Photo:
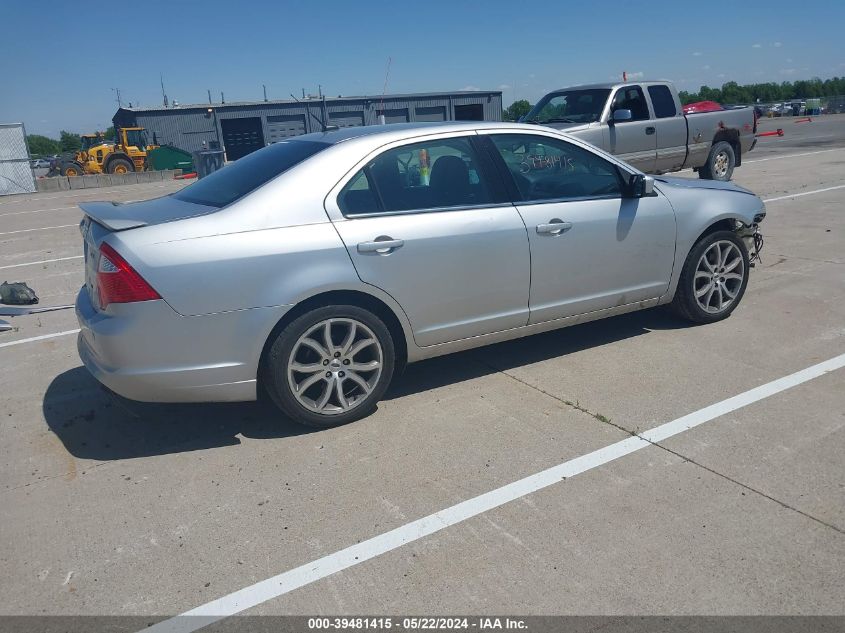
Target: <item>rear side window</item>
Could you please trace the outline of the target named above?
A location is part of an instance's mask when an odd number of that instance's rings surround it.
[[[468,139],[463,137],[435,140],[403,146],[384,152],[358,172],[343,189],[338,198],[338,206],[346,216],[382,212],[396,212],[440,208],[472,206],[489,204],[493,201],[490,189],[484,181],[477,156]]]
[[[213,173],[172,195],[177,199],[193,203],[215,207],[223,207],[234,202],[284,172],[329,146],[328,144],[310,141],[282,141],[250,154]]]
[[[670,90],[667,86],[659,85],[649,86],[648,89],[654,110],[656,118],[667,118],[676,116],[677,112],[674,99]]]
[[[489,136],[513,177],[523,201],[537,201],[605,197],[621,197],[622,191],[620,175],[614,164],[587,150],[560,139],[534,135],[512,134],[493,134]]]

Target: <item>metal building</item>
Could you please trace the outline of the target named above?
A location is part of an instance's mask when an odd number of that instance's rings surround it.
[[[461,92],[349,97],[294,100],[181,105],[167,108],[120,108],[112,119],[115,127],[145,127],[149,141],[172,145],[190,152],[213,147],[217,143],[225,150],[227,160],[233,160],[281,139],[321,130],[323,120],[329,125],[343,127],[378,124],[380,115],[384,115],[386,123],[425,121],[474,120],[498,121],[502,120],[502,92],[462,91]]]

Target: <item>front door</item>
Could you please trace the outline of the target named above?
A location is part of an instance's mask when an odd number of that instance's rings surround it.
[[[655,169],[656,160],[657,138],[655,122],[651,119],[647,102],[640,86],[634,85],[618,89],[612,100],[608,119],[612,119],[613,112],[618,109],[629,109],[632,114],[631,120],[613,123],[606,128],[607,140],[606,146],[609,152],[647,174]]]
[[[335,223],[360,278],[390,294],[402,307],[410,322],[417,345],[428,346],[526,325],[530,282],[530,256],[525,227],[515,207],[507,201],[496,180],[487,178],[471,141],[474,134],[408,144],[389,149],[372,159],[344,185],[335,202],[345,218]]]
[[[530,323],[538,323],[655,298],[667,292],[674,260],[676,229],[673,209],[662,195],[634,199],[623,197],[621,174],[614,164],[588,150],[558,138],[524,134],[490,134],[490,138],[514,179],[521,199],[516,205],[527,227],[531,252]]]

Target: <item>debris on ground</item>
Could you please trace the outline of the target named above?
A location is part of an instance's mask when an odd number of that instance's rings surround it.
[[[17,282],[9,283],[5,281],[0,285],[0,302],[12,305],[28,305],[37,304],[39,300],[34,291],[25,282]]]

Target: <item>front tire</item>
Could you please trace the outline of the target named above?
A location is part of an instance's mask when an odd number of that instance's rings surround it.
[[[77,177],[83,175],[84,171],[82,167],[78,163],[72,162],[68,162],[62,164],[60,168],[60,173],[62,176],[73,177]]]
[[[378,316],[358,306],[343,305],[318,308],[295,319],[274,336],[262,365],[261,380],[274,403],[290,418],[305,425],[321,428],[339,426],[362,418],[373,412],[390,383],[395,367],[395,349],[389,330]]]
[[[731,231],[716,231],[701,238],[691,250],[685,262],[671,307],[681,317],[696,323],[712,323],[727,318],[741,301],[747,286],[750,267],[749,255],[744,242]]]
[[[736,160],[734,149],[731,144],[725,141],[721,141],[714,144],[711,149],[706,164],[699,169],[699,177],[703,179],[709,179],[721,181],[729,181],[735,168]]]

